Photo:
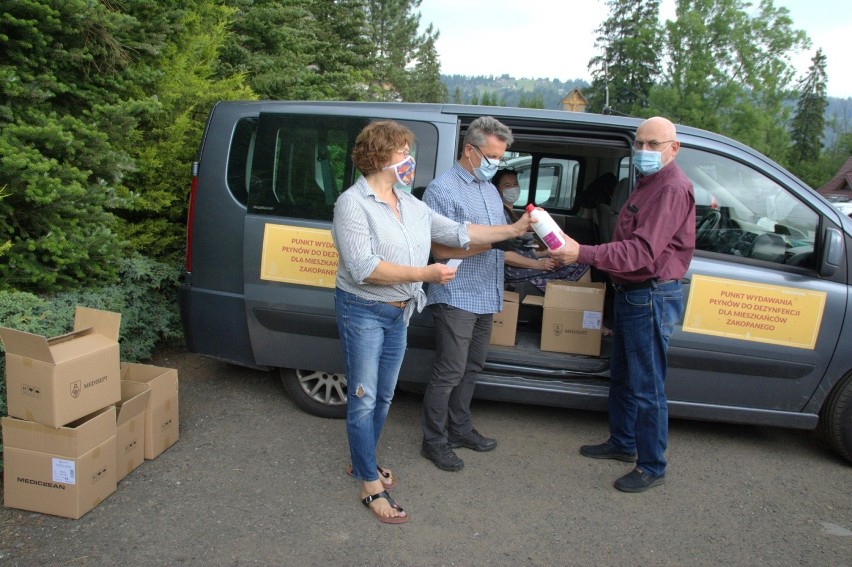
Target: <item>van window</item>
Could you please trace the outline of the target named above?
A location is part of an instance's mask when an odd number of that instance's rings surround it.
[[[719,155],[690,148],[681,148],[676,161],[694,183],[697,226],[696,249],[782,264],[813,268],[815,264],[814,249],[819,220],[819,215],[797,197],[765,175],[747,165]]]
[[[261,114],[249,168],[248,211],[252,213],[332,221],[334,203],[341,192],[349,188],[360,174],[350,159],[357,136],[370,120],[362,117],[272,114]],[[416,141],[410,152],[417,162],[415,185],[428,183],[434,173],[435,151],[437,136],[434,126],[423,123],[399,121],[415,132]],[[408,191],[412,189],[398,184],[397,189]]]
[[[551,209],[569,209],[573,208],[580,167],[579,161],[570,159],[546,157],[533,160],[534,156],[522,155],[517,157],[505,158],[506,167],[514,170],[518,175],[520,190],[520,196],[517,202],[524,204],[532,202],[539,206]],[[536,176],[535,190],[531,193],[531,178],[535,170]],[[533,168],[533,163],[537,163],[537,169]]]
[[[250,181],[251,161],[254,145],[257,122],[257,118],[243,118],[236,123],[229,151],[227,169],[227,180],[228,188],[236,199],[243,205],[247,204],[249,183]]]
[[[356,137],[367,122],[364,118],[303,115],[261,114],[251,164],[248,209],[250,213],[275,215],[322,220],[332,220],[333,205],[338,195],[353,183],[355,172],[349,157]]]

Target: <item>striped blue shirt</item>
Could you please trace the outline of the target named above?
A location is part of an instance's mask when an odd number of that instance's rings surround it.
[[[381,260],[398,265],[421,267],[428,265],[432,240],[450,246],[467,248],[469,241],[467,227],[436,213],[411,194],[395,189],[401,221],[397,219],[389,205],[378,199],[365,178],[361,177],[354,185],[340,195],[335,203],[332,231],[332,236],[339,255],[336,283],[337,287],[364,299],[383,302],[412,300],[406,308],[406,321],[411,317],[413,307],[421,312],[427,301],[420,282],[386,285],[369,283],[365,281],[375,270]]]
[[[459,222],[483,225],[505,225],[504,208],[497,189],[490,181],[480,181],[456,162],[452,168],[432,181],[424,192],[424,202],[436,212]],[[446,285],[430,284],[427,291],[428,305],[444,303],[475,314],[495,313],[501,311],[504,285],[504,253],[499,250],[490,250],[464,259],[458,269],[455,279]]]

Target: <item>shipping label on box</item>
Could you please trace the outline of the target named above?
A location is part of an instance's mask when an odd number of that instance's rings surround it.
[[[145,413],[145,459],[152,460],[179,440],[178,381],[177,370],[149,365],[129,363],[121,363],[121,380],[145,385],[151,391]]]
[[[4,447],[4,505],[9,507],[77,519],[95,507],[116,490],[116,412],[113,405],[58,429],[33,422],[5,416],[2,421]]]
[[[8,328],[0,328],[0,333],[6,353],[6,372],[8,415],[54,427],[59,427],[120,401],[118,334],[121,314],[81,307],[77,307],[73,332],[49,339],[41,336]]]
[[[490,341],[490,345],[511,346],[515,345],[519,305],[519,294],[511,291],[505,291],[504,295],[502,311],[493,315],[493,321],[492,332]]]
[[[145,413],[151,392],[147,385],[133,382],[121,381],[122,400],[117,406],[116,439],[116,459],[117,481],[121,481],[124,477],[144,462],[145,434]]]

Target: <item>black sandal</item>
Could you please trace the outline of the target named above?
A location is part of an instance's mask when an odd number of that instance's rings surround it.
[[[382,492],[362,498],[362,503],[372,511],[374,515],[380,522],[390,524],[399,524],[406,523],[409,519],[407,514],[403,516],[388,517],[382,516],[369,506],[375,500],[382,498],[386,499],[391,507],[401,513],[404,512],[403,508],[391,497],[387,491],[382,491]]]

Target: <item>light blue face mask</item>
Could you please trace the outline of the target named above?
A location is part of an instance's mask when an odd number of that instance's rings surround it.
[[[474,168],[474,175],[482,181],[488,181],[495,175],[498,168],[498,164],[494,162],[490,163],[486,162],[484,158],[478,168]]]
[[[649,150],[637,150],[634,154],[633,162],[634,166],[639,173],[643,175],[649,175],[655,173],[661,169],[662,165],[662,152]]]
[[[496,173],[499,167],[498,160],[492,160],[486,159],[477,146],[473,146],[476,150],[480,158],[480,166],[472,169],[476,178],[482,181],[489,181]]]

